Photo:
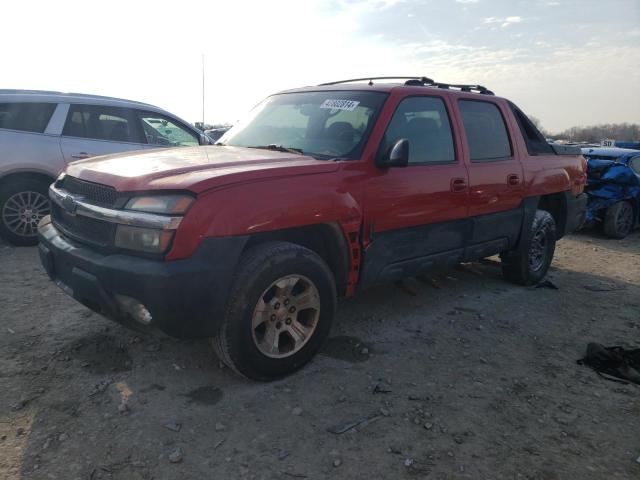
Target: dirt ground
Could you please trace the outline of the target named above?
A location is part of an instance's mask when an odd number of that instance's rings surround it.
[[[266,385],[239,379],[220,365],[206,341],[183,341],[126,330],[77,304],[48,280],[39,264],[36,248],[14,248],[0,242],[0,479],[313,479],[336,478],[361,479],[639,479],[640,471],[640,387],[605,381],[588,368],[575,364],[591,340],[607,345],[640,346],[640,231],[621,241],[606,240],[593,233],[581,233],[560,241],[549,278],[559,289],[518,287],[503,281],[496,263],[468,264],[425,282],[415,280],[376,289],[342,302],[328,344],[314,362],[292,377]]]

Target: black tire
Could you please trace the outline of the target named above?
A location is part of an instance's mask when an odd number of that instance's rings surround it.
[[[534,216],[529,235],[524,244],[519,246],[515,251],[501,254],[503,276],[510,281],[522,285],[533,285],[539,283],[545,277],[553,258],[556,241],[556,227],[554,219],[549,212],[542,210],[537,210]]]
[[[634,219],[634,215],[633,206],[627,201],[620,201],[607,209],[605,215],[603,224],[603,228],[605,235],[611,238],[622,239],[629,235],[633,227]]]
[[[37,178],[23,178],[15,180],[9,180],[0,187],[0,235],[9,242],[18,246],[30,246],[38,244],[37,231],[37,224],[42,217],[50,213],[50,206],[48,198],[48,188],[51,183]],[[33,201],[33,207],[41,206],[37,209],[30,210],[29,222],[22,220],[22,214],[15,209],[23,199],[28,202]],[[21,217],[16,217],[17,213]]]
[[[217,334],[212,340],[213,347],[220,359],[228,366],[240,374],[250,379],[262,381],[270,381],[287,375],[299,369],[312,359],[329,333],[335,312],[337,299],[335,282],[332,273],[324,261],[314,252],[301,246],[284,242],[269,242],[251,248],[242,256],[234,278],[225,316]],[[314,297],[320,306],[314,321],[315,328],[298,351],[284,358],[272,358],[261,351],[257,344],[256,335],[257,328],[253,326],[254,309],[273,283],[288,276],[301,276],[312,283],[318,295]],[[277,308],[270,304],[264,304],[269,308]],[[277,332],[278,336],[288,332]]]

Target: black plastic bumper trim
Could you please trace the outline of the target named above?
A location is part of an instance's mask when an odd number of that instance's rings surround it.
[[[102,254],[63,236],[50,221],[43,220],[39,228],[39,252],[42,264],[50,277],[70,295],[93,310],[121,323],[130,325],[131,319],[119,309],[114,295],[119,294],[134,298],[149,310],[153,318],[152,324],[169,335],[181,338],[200,338],[214,335],[224,314],[234,272],[242,251],[249,237],[243,236],[205,238],[191,257],[173,261],[156,260],[121,254]]]

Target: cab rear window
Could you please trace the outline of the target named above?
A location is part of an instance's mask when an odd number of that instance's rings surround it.
[[[533,156],[540,155],[554,155],[555,153],[552,147],[548,143],[542,134],[526,115],[513,103],[509,102],[509,104],[516,119],[524,140],[528,153]]]
[[[29,132],[40,133],[44,132],[55,109],[57,104],[52,103],[19,102],[13,103],[0,103],[0,128]]]

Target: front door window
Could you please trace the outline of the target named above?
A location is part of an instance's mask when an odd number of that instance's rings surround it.
[[[400,139],[409,139],[409,164],[426,164],[455,162],[455,157],[452,133],[448,115],[442,99],[433,97],[408,97],[399,104],[388,126],[383,139],[380,154],[384,154]]]
[[[182,146],[195,146],[199,145],[199,139],[195,134],[179,124],[174,120],[159,114],[143,112],[139,114],[140,119],[145,137],[148,144],[165,147]]]

